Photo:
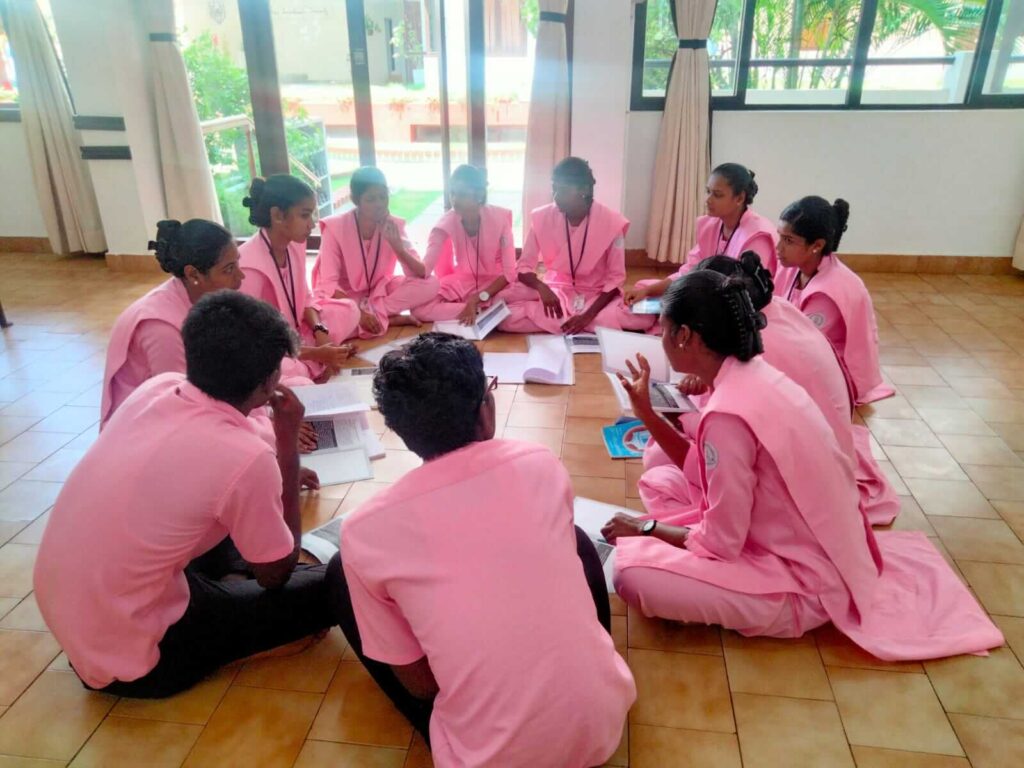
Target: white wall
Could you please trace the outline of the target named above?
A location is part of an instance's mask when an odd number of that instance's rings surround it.
[[[968,110],[958,111],[858,112],[716,112],[712,121],[712,163],[741,162],[754,170],[761,190],[755,205],[765,215],[775,217],[788,203],[807,194],[846,198],[851,204],[850,226],[841,246],[848,253],[1009,257],[1024,208],[1024,110]],[[633,222],[629,247],[643,247],[661,113],[629,113],[625,154],[629,159],[623,210]]]
[[[0,185],[0,237],[47,237],[45,225],[40,213],[30,165],[28,160],[24,129],[22,123],[0,122],[0,174],[2,178]]]

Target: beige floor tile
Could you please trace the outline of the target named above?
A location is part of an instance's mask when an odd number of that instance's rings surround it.
[[[943,448],[927,448],[888,446],[884,449],[895,468],[904,479],[953,480],[966,480],[967,476],[950,454]]]
[[[907,486],[925,514],[930,516],[937,515],[999,519],[999,514],[974,484],[968,481],[912,479],[907,482]]]
[[[961,561],[958,566],[986,610],[994,614],[1024,617],[1024,566],[981,562]]]
[[[613,593],[609,595],[610,608],[612,616],[618,616],[627,617],[627,605],[618,594]]]
[[[624,461],[611,459],[605,447],[566,443],[562,450],[562,462],[571,475],[578,476],[612,478],[626,480],[626,465]]]
[[[298,644],[292,644],[247,661],[236,676],[233,684],[252,687],[318,693],[325,693],[348,644],[340,630],[336,626],[321,640],[305,639]]]
[[[0,755],[0,768],[64,768],[66,761],[60,760],[52,760],[4,755]]]
[[[103,719],[116,701],[115,697],[86,690],[73,672],[45,671],[0,719],[0,753],[11,755],[67,761],[71,759]]]
[[[4,489],[33,470],[37,466],[33,463],[27,462],[0,461],[0,489]]]
[[[997,500],[991,503],[1002,518],[1014,531],[1018,537],[1024,540],[1024,501],[1007,501]]]
[[[20,604],[21,600],[17,598],[4,597],[0,597],[0,619],[4,618],[7,614]]]
[[[981,416],[985,421],[990,423],[994,422],[1020,424],[1024,423],[1024,401],[1018,400],[993,399],[987,398],[963,398],[969,407]]]
[[[0,597],[7,597],[24,598],[32,589],[32,575],[35,558],[38,546],[9,543],[0,547]]]
[[[335,741],[385,747],[408,748],[413,731],[412,727],[379,688],[359,662],[342,661],[328,690],[308,736],[313,740]]]
[[[574,387],[557,386],[533,383],[528,383],[517,386],[514,395],[514,402],[528,402],[546,404],[567,404],[570,392],[579,391]]]
[[[566,404],[545,404],[516,402],[511,409],[505,426],[518,427],[532,427],[556,429],[562,429],[565,421],[566,409]]]
[[[506,426],[502,436],[506,439],[518,440],[535,443],[545,446],[557,456],[561,456],[562,448],[563,430],[544,428],[510,427]]]
[[[808,768],[854,766],[853,761],[836,706],[833,702],[802,700],[737,693],[734,698],[739,741],[745,765],[755,765],[766,768]]]
[[[405,750],[308,740],[304,744],[293,768],[403,768],[407,754]]]
[[[99,409],[92,407],[64,406],[31,427],[33,431],[46,432],[66,433],[76,436],[99,421]]]
[[[11,543],[22,544],[26,544],[38,546],[41,542],[50,514],[50,509],[38,517],[32,522],[26,526],[11,539]]]
[[[951,388],[959,395],[966,398],[1007,399],[1012,399],[1016,396],[1005,384],[991,377],[972,377],[963,378],[949,377],[948,382]]]
[[[29,594],[19,604],[0,619],[0,629],[29,631],[34,632],[47,632],[48,628],[40,613],[34,594]]]
[[[967,758],[950,756],[882,749],[871,747],[853,746],[852,751],[858,768],[972,768]]]
[[[1002,467],[964,464],[963,468],[981,492],[990,500],[1001,500],[1024,501],[1024,467]]]
[[[1008,525],[1001,520],[987,520],[936,516],[932,521],[937,533],[953,557],[958,560],[967,560],[996,563],[1009,563],[1024,564],[1024,546]]]
[[[833,696],[825,669],[813,638],[809,636],[799,639],[745,638],[733,632],[724,632],[723,645],[731,692],[806,699],[832,700]]]
[[[24,529],[26,522],[22,521],[9,521],[0,519],[0,546],[6,543]]]
[[[923,512],[920,506],[912,496],[900,496],[900,512],[896,519],[891,525],[884,527],[876,526],[876,530],[916,531],[921,531],[930,536],[937,536],[931,523]]]
[[[868,418],[867,422],[872,434],[882,446],[929,447],[940,447],[943,446],[925,422],[918,420]]]
[[[612,394],[597,395],[593,394],[581,394],[571,393],[569,397],[567,415],[575,417],[590,417],[599,416],[608,419],[607,423],[611,423],[621,415],[621,410],[616,397]]]
[[[149,768],[179,768],[202,731],[201,726],[113,717],[107,717],[71,763],[69,768],[109,768],[113,766],[145,765]]]
[[[1019,451],[1024,450],[1024,431],[1019,424],[1007,422],[993,421],[988,424],[995,433],[1004,440],[1008,447],[1015,451]]]
[[[422,460],[415,454],[409,451],[388,450],[384,458],[373,462],[374,481],[386,483],[393,482],[399,479],[409,471],[418,467],[422,464]]]
[[[0,412],[0,445],[1,445],[14,438],[27,430],[40,420],[36,417],[14,416],[7,416]]]
[[[611,615],[611,633],[616,650],[624,659],[627,655],[628,651],[628,638],[627,619],[625,616]]]
[[[84,455],[86,451],[67,448],[62,448],[40,463],[32,470],[25,475],[25,479],[37,481],[61,483],[65,481]]]
[[[120,699],[111,714],[117,716],[179,723],[204,725],[208,722],[238,671],[236,667],[232,666],[220,670],[214,675],[186,691],[165,699]]]
[[[7,521],[32,521],[53,505],[62,487],[61,483],[43,482],[25,479],[20,479],[0,491],[0,520]]]
[[[628,612],[628,636],[630,648],[722,656],[721,630],[716,626],[678,623],[657,618],[646,618],[637,608],[629,607]]]
[[[883,373],[887,375],[890,381],[898,386],[909,385],[945,386],[947,382],[930,366],[883,365]]]
[[[991,651],[988,657],[967,655],[925,662],[925,668],[946,711],[983,716],[1024,719],[1024,669],[1012,651],[1005,646]]]
[[[959,756],[963,752],[927,676],[921,675],[830,667],[828,672],[849,742],[853,744]]]
[[[720,733],[643,725],[632,725],[630,731],[629,764],[631,768],[665,768],[669,766],[676,768],[740,768],[741,764],[739,746],[735,735]]]
[[[434,764],[432,758],[429,748],[424,740],[419,734],[414,732],[412,743],[407,754],[403,768],[434,768]]]
[[[60,652],[60,646],[49,632],[24,631],[0,628],[0,705],[11,705],[47,667]]]
[[[895,493],[899,495],[909,495],[910,491],[904,480],[897,471],[891,462],[884,460],[876,460],[876,464],[885,476]]]
[[[564,391],[576,394],[611,395],[613,391],[611,384],[605,373],[601,372],[577,372],[574,386],[570,388],[560,388]]]
[[[229,764],[289,768],[294,764],[322,700],[322,695],[291,691],[276,691],[270,696],[264,690],[241,687],[231,687],[206,726],[184,764],[185,768],[217,768]]]
[[[931,408],[919,408],[918,411],[921,417],[931,429],[935,433],[939,435],[963,435],[994,436],[995,432],[978,414],[971,410]]]
[[[935,408],[968,409],[969,407],[965,399],[956,394],[950,387],[943,386],[899,385],[899,391],[914,408]]]
[[[628,658],[637,685],[638,699],[630,712],[630,723],[731,733],[735,731],[725,666],[723,658],[711,656],[631,649]]]
[[[1024,721],[979,717],[960,714],[951,714],[950,719],[961,741],[974,768],[1007,768],[1024,765]]]
[[[609,423],[605,418],[567,417],[565,424],[564,442],[568,443],[588,445],[604,446],[601,429]]]
[[[866,418],[873,417],[891,419],[917,419],[918,415],[915,409],[904,396],[896,395],[858,408],[858,412]]]
[[[1021,662],[1024,663],[1024,618],[998,615],[994,614],[990,616],[992,620],[998,627],[1005,637],[1007,644]]]
[[[1024,467],[1024,461],[1017,457],[1015,453],[1009,449],[1001,438],[964,435],[943,435],[941,439],[946,448],[956,461],[964,465],[969,464],[1012,467]]]
[[[571,479],[575,495],[619,506],[624,506],[626,499],[626,486],[624,481],[619,479],[579,476],[572,476]]]

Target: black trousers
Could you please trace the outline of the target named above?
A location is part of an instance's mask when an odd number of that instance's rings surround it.
[[[355,653],[382,690],[429,744],[429,724],[434,702],[414,697],[400,682],[389,665],[369,658],[364,655],[347,583],[338,553],[328,564],[326,581],[331,603],[337,613],[335,618]],[[599,622],[610,634],[611,630],[611,617],[609,599],[601,562],[593,543],[580,528],[575,527],[577,551],[587,583],[593,598]]]
[[[143,677],[129,682],[115,681],[101,690],[115,695],[140,698],[161,698],[186,690],[227,663],[315,634],[334,625],[334,612],[329,602],[330,591],[327,585],[327,566],[298,565],[284,587],[271,590],[261,588],[231,540],[226,538],[216,547],[192,561],[185,571],[190,593],[189,604],[183,617],[169,627],[159,645],[160,658],[156,667]],[[221,581],[228,574],[245,577]]]

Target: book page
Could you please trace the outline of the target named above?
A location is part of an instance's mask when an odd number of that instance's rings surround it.
[[[525,375],[529,357],[528,353],[507,353],[485,352],[483,356],[484,371],[487,376],[493,376],[497,377],[499,384],[521,384],[526,382]]]
[[[527,339],[529,350],[529,359],[524,375],[527,380],[550,384],[571,385],[574,381],[573,360],[564,336],[538,335],[530,335]]]
[[[602,363],[605,372],[620,373],[629,376],[629,370],[626,364],[627,360],[635,365],[637,354],[643,354],[651,367],[651,380],[665,382],[670,380],[671,370],[662,345],[661,337],[657,336],[598,328],[597,333],[601,345]]]
[[[339,380],[317,385],[309,385],[294,387],[293,391],[304,406],[306,418],[312,418],[370,410],[362,400],[358,389],[352,382]]]

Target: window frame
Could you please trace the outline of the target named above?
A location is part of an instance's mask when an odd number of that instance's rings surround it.
[[[874,65],[937,63],[938,57],[918,57],[913,59],[873,58],[868,56],[878,7],[878,0],[862,0],[860,18],[851,56],[825,60],[850,68],[850,78],[843,103],[773,104],[751,104],[746,102],[747,85],[752,61],[755,66],[762,60],[751,60],[753,24],[757,0],[744,0],[738,59],[735,63],[735,92],[731,95],[710,97],[712,110],[732,111],[909,111],[1024,108],[1024,94],[985,94],[984,86],[1004,0],[987,0],[971,67],[965,96],[962,102],[933,104],[911,103],[862,104],[864,80],[867,68]],[[630,111],[664,111],[665,97],[643,95],[643,82],[648,0],[634,5]],[[674,2],[668,0],[674,12]]]

